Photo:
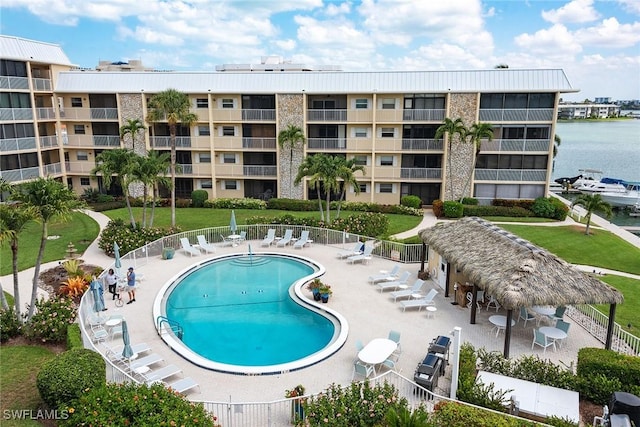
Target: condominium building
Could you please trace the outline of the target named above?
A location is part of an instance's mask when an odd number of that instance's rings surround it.
[[[75,70],[59,46],[2,36],[2,66],[0,74],[0,156],[0,176],[11,183],[47,175],[62,179],[80,194],[87,188],[102,188],[102,180],[89,177],[97,156],[103,151],[124,146],[142,155],[150,150],[168,151],[171,147],[167,123],[152,123],[131,147],[131,139],[120,140],[118,129],[130,119],[146,120],[150,97],[171,87],[188,95],[198,121],[191,126],[178,126],[176,144],[179,172],[176,183],[177,196],[188,198],[193,190],[205,189],[211,197],[264,197],[265,193],[278,197],[315,198],[315,187],[292,185],[298,166],[307,155],[324,153],[352,158],[365,169],[365,174],[356,173],[360,191],[347,190],[347,200],[397,204],[404,195],[418,195],[426,205],[434,200],[471,195],[486,203],[495,198],[519,199],[545,196],[550,182],[554,134],[560,94],[574,91],[562,69],[527,70],[505,69],[459,71],[367,72],[254,70],[226,65],[222,72],[122,71]],[[474,146],[434,136],[445,118],[461,118],[467,126],[480,122],[490,123],[495,131],[492,141],[484,140],[473,172]],[[277,135],[290,124],[302,128],[307,142],[291,152],[278,146]]]
[[[621,109],[619,105],[608,103],[576,103],[564,104],[559,104],[558,115],[560,119],[576,119],[599,118],[619,117]]]

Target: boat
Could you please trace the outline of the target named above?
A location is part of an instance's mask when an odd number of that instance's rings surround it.
[[[608,203],[613,207],[635,207],[636,205],[640,205],[640,190],[637,185],[630,184],[625,191],[621,193],[617,192],[608,192],[600,193],[602,200]]]
[[[598,181],[592,181],[586,182],[575,188],[579,191],[584,194],[590,194],[608,192],[622,193],[627,190],[626,186],[628,183],[621,179],[613,178],[609,178],[605,177]]]

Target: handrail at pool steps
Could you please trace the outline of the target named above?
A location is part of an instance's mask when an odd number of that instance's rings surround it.
[[[161,335],[164,333],[173,332],[178,338],[178,339],[182,340],[183,334],[183,329],[179,323],[164,316],[158,316],[156,320],[156,328],[159,335]]]

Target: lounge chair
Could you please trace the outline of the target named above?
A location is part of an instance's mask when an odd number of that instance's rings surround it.
[[[411,273],[407,271],[404,271],[399,280],[395,280],[391,281],[376,283],[381,292],[388,290],[396,290],[401,287],[408,287],[408,281],[411,275]]]
[[[275,229],[268,229],[267,235],[266,235],[261,244],[261,246],[266,247],[271,246],[275,239]]]
[[[228,246],[233,246],[234,242],[232,239],[229,239],[220,234],[221,242],[221,246],[225,247]]]
[[[162,381],[169,377],[182,373],[182,370],[175,365],[171,364],[170,365],[164,366],[158,369],[149,371],[145,373],[141,373],[140,375],[147,384],[158,382]]]
[[[372,245],[365,245],[365,248],[362,254],[351,256],[347,258],[347,262],[349,263],[353,263],[361,261],[362,263],[367,262],[371,259],[371,255],[373,250],[374,249]]]
[[[128,359],[124,358],[122,354],[124,346],[122,345],[112,347],[103,342],[103,346],[106,348],[105,354],[111,361],[116,362],[122,363],[127,362]],[[148,344],[143,342],[131,346],[133,354],[140,354],[145,353],[151,350],[151,348]]]
[[[354,249],[339,251],[337,254],[337,258],[342,259],[346,258],[350,256],[357,255],[362,253],[361,248],[363,243],[357,242],[353,248]]]
[[[130,371],[134,372],[138,369],[163,361],[163,357],[155,353],[150,354],[141,358],[130,360],[129,367]]]
[[[183,250],[187,253],[188,253],[192,256],[197,256],[201,254],[200,251],[196,247],[192,246],[187,238],[184,237],[179,239]]]
[[[395,303],[398,299],[410,297],[411,295],[420,293],[420,291],[425,281],[421,279],[416,279],[412,287],[391,292],[390,295],[393,299]]]
[[[293,236],[293,230],[291,229],[287,229],[282,239],[279,240],[276,244],[277,247],[282,247],[286,246],[290,243]]]
[[[400,266],[396,264],[390,272],[383,273],[376,275],[369,276],[369,280],[368,278],[369,283],[374,284],[378,282],[384,281],[392,279],[397,279],[398,276],[400,271]]]
[[[301,233],[300,237],[294,244],[294,249],[301,249],[308,243],[309,231],[304,229]]]
[[[207,242],[204,235],[198,235],[197,238],[198,243],[200,248],[204,250],[207,253],[215,253],[216,251],[215,247],[212,243]]]
[[[200,386],[193,378],[189,377],[185,377],[172,383],[165,383],[166,386],[177,392],[182,394],[191,389]]]
[[[420,299],[416,299],[404,300],[400,302],[404,312],[408,308],[413,308],[418,307],[420,311],[424,307],[435,305],[434,299],[437,292],[434,288],[435,293],[430,291],[428,295]]]

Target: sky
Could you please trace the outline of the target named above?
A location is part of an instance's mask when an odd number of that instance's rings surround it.
[[[217,64],[258,64],[263,56],[279,56],[288,62],[313,66],[336,65],[345,71],[388,71],[488,69],[504,64],[513,69],[562,68],[578,93],[563,95],[569,102],[608,96],[615,100],[640,99],[640,0],[556,0],[552,1],[520,0],[182,0],[2,0],[0,4],[0,33],[60,45],[72,63],[81,67],[95,68],[101,60],[118,61],[141,60],[145,66],[165,70],[214,71]]]

